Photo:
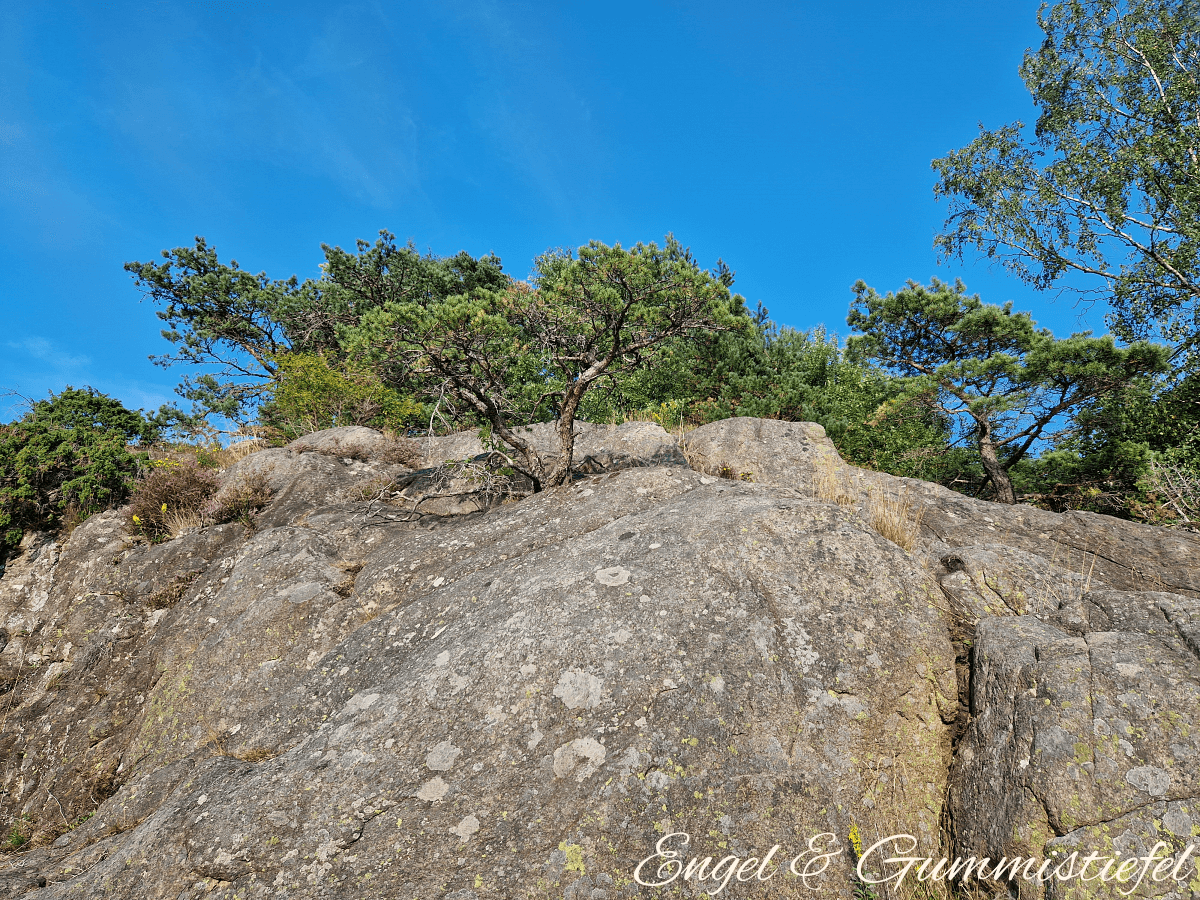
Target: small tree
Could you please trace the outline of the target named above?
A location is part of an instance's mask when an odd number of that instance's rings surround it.
[[[1200,4],[1185,0],[1062,0],[1042,8],[1037,19],[1046,37],[1039,50],[1027,52],[1020,72],[1040,111],[1032,136],[1020,122],[982,133],[967,146],[933,162],[938,178],[934,194],[951,198],[950,214],[935,245],[948,257],[974,246],[1038,288],[1048,288],[1070,273],[1096,278],[1113,305],[1110,324],[1125,341],[1157,333],[1183,348],[1195,347],[1200,335]]]
[[[978,296],[968,297],[961,280],[952,287],[935,279],[928,288],[912,281],[898,293],[881,296],[860,280],[854,287],[855,297],[847,323],[864,334],[853,340],[861,349],[906,379],[899,401],[925,396],[941,411],[960,420],[979,452],[981,463],[1000,503],[1017,502],[1008,470],[1025,457],[1059,417],[1068,414],[1087,401],[1113,391],[1137,376],[1166,370],[1167,349],[1145,343],[1118,349],[1110,337],[1096,338],[1084,333],[1057,340],[1047,329],[1038,330],[1028,313],[1013,313],[1011,302],[1002,307],[983,303]]]
[[[451,297],[412,296],[366,314],[355,345],[364,351],[374,348],[377,358],[435,402],[448,403],[461,415],[473,416],[515,452],[514,466],[532,479],[536,491],[563,483],[569,478],[573,457],[575,419],[585,393],[604,377],[631,371],[644,364],[651,350],[673,336],[737,326],[739,305],[719,273],[705,273],[672,236],[662,246],[639,244],[629,250],[593,241],[577,253],[553,252],[537,260],[534,285],[510,284],[504,291],[483,287]],[[555,420],[559,451],[550,463],[543,460],[533,444],[515,426],[545,419]]]
[[[508,283],[497,258],[489,255],[477,260],[465,253],[447,258],[419,254],[413,245],[397,247],[394,235],[382,230],[374,246],[359,240],[357,256],[325,245],[324,277],[300,282],[297,277],[280,280],[242,270],[235,259],[226,265],[201,236],[193,246],[161,251],[165,262],[129,262],[125,266],[148,297],[161,307],[156,314],[168,325],[161,335],[176,347],[173,353],[151,358],[164,368],[182,363],[195,367],[196,374],[186,374],[176,392],[193,404],[190,413],[164,406],[156,420],[184,431],[202,432],[213,415],[244,425],[274,390],[278,359],[285,354],[319,354],[335,363],[342,361],[341,335],[357,326],[365,312],[415,296],[443,298],[481,287],[499,288]]]

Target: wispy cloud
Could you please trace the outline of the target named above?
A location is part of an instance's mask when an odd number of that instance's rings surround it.
[[[28,337],[18,341],[7,341],[6,346],[11,350],[16,351],[65,373],[80,370],[90,365],[92,360],[88,355],[75,355],[43,337]]]

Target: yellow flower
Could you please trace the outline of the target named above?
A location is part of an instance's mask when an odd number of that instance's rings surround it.
[[[165,513],[167,510],[167,504],[164,502],[161,507],[161,512]]]
[[[862,846],[860,834],[856,824],[852,823],[848,836],[855,854],[855,858],[858,859],[862,857]]]
[[[133,515],[132,519],[135,524],[140,525],[141,523],[140,519],[137,515]]]

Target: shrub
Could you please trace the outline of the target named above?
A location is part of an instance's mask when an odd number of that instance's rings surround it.
[[[351,425],[360,425],[393,430],[403,429],[421,418],[422,407],[412,399],[387,386],[370,370],[349,362],[335,366],[322,355],[310,353],[281,354],[276,360],[277,367],[271,398],[259,411],[263,424],[275,429],[287,440],[327,428]]]
[[[265,475],[261,473],[253,473],[228,486],[222,490],[205,505],[202,511],[206,520],[216,523],[239,521],[248,528],[253,527],[253,516],[270,502],[273,493]]]
[[[217,475],[190,462],[169,464],[153,470],[138,486],[134,493],[128,513],[133,531],[154,543],[169,539],[192,528],[237,521],[249,528],[253,526],[253,516],[271,501],[272,492],[265,474],[254,473],[220,489]]]
[[[90,387],[79,389],[67,386],[60,394],[50,394],[50,399],[34,402],[24,420],[33,420],[63,429],[83,428],[122,434],[127,442],[147,445],[159,439],[160,429],[144,417],[141,412],[127,409],[118,401]]]
[[[418,442],[411,439],[393,434],[387,434],[388,440],[379,456],[380,461],[389,464],[400,464],[412,469],[418,469],[422,468],[424,456]]]
[[[139,445],[157,436],[155,430],[138,412],[127,410],[117,401],[91,389],[66,388],[62,393],[36,403],[19,421],[0,427],[0,561],[18,547],[25,531],[59,529],[68,519],[75,524],[90,514],[125,502],[145,457],[128,446]]]
[[[133,494],[128,514],[133,531],[154,542],[168,539],[187,527],[201,523],[200,514],[205,505],[217,492],[218,482],[215,474],[194,464],[169,462],[164,466],[153,469],[139,484]]]

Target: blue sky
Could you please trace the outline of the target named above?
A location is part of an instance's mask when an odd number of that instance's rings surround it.
[[[171,401],[177,372],[153,367],[146,356],[166,351],[157,319],[122,266],[205,236],[224,258],[275,277],[317,276],[321,242],[349,247],[385,228],[439,254],[496,252],[511,275],[525,277],[535,256],[551,247],[658,240],[671,231],[707,266],[721,256],[737,273],[736,289],[787,325],[844,332],[851,285],[859,277],[883,292],[909,280],[961,277],[988,302],[1012,301],[1057,333],[1104,328],[1103,310],[1040,294],[982,263],[939,267],[931,244],[946,212],[933,199],[930,160],[971,141],[978,127],[1032,118],[1035,110],[1016,72],[1025,48],[1038,45],[1037,0],[799,3],[568,3],[418,2],[403,4],[207,3],[0,4],[0,388],[39,398],[68,384],[90,384],[138,408]],[[13,416],[12,399],[0,399],[0,421]]]

